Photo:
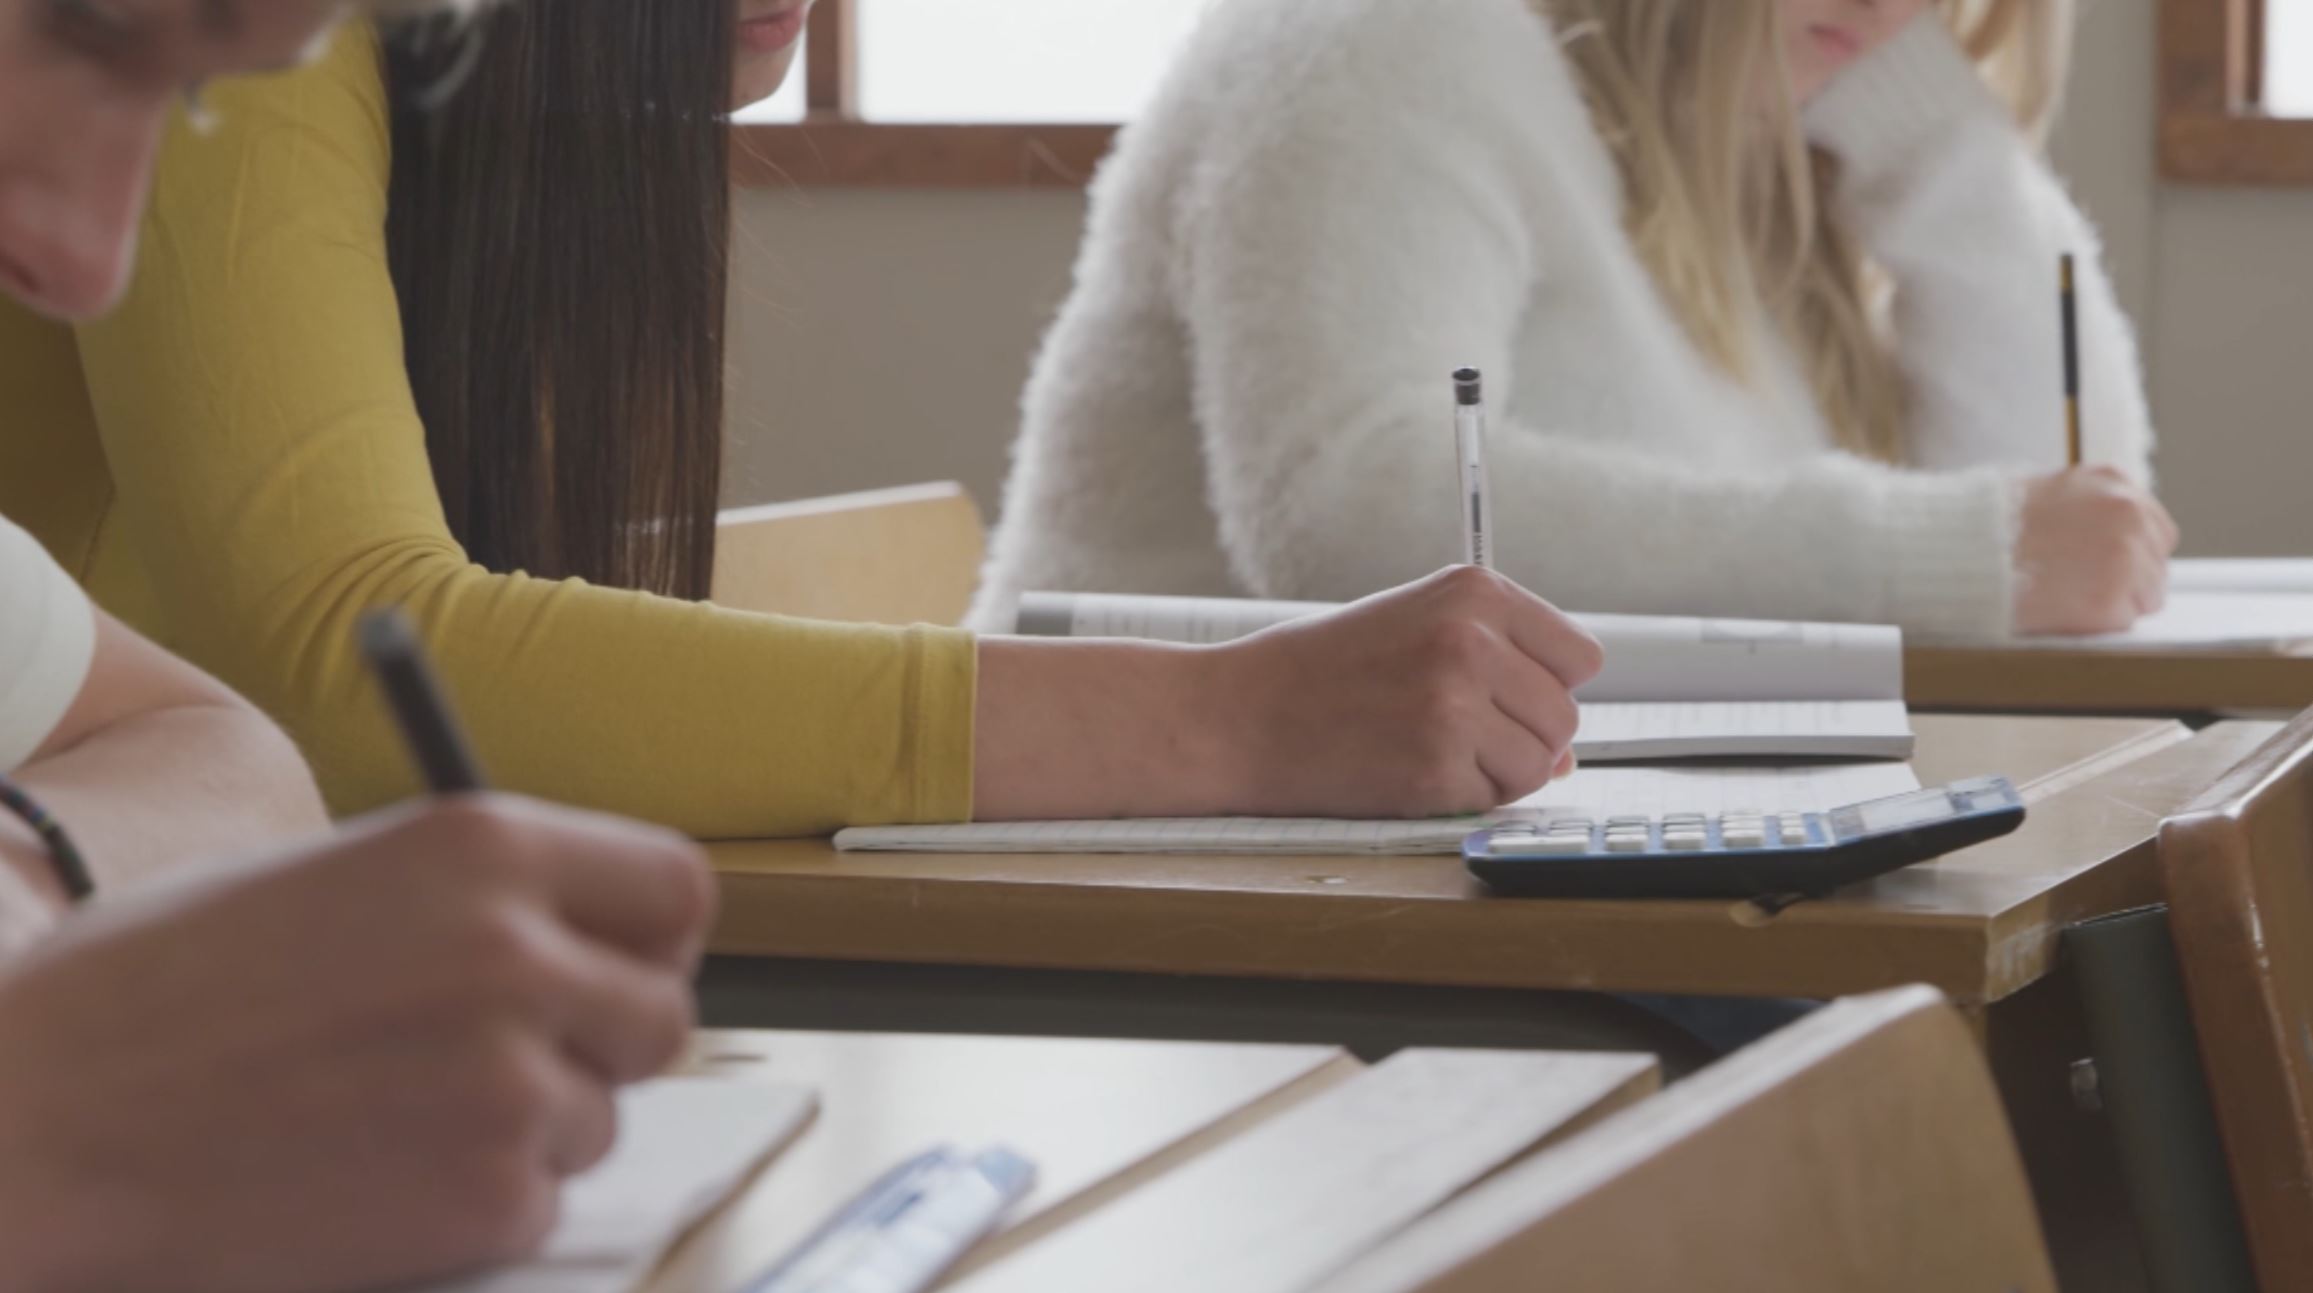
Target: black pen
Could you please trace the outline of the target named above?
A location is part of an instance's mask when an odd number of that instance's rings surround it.
[[[391,608],[370,613],[359,626],[361,652],[377,678],[396,721],[431,793],[448,796],[484,790],[485,782],[445,696],[427,662],[423,647],[405,615]]]

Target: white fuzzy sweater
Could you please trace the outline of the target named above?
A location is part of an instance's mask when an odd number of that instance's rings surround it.
[[[2000,633],[2009,628],[2017,476],[2060,467],[2064,449],[2056,275],[2060,252],[2078,253],[2090,456],[2145,477],[2151,436],[2132,335],[2104,273],[2096,234],[1932,15],[1850,69],[1808,109],[1809,133],[1844,161],[1839,214],[1895,283],[1892,322],[1915,398],[1906,469],[1841,454],[1791,353],[1770,337],[1753,383],[1732,381],[1691,343],[1623,233],[1621,183],[1551,30],[1524,0],[1228,0],[1207,22],[1146,120],[1126,132],[1099,178],[1074,292],[1048,338],[1025,397],[1025,424],[974,623],[1001,630],[1019,592],[1040,589],[1348,600],[1460,559],[1449,371],[1475,363],[1488,378],[1497,561],[1516,580],[1570,609],[1887,621],[1933,632]]]

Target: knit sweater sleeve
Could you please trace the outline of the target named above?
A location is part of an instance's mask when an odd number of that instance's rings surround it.
[[[1931,12],[1844,74],[1807,109],[1809,135],[1842,161],[1838,211],[1894,280],[1894,328],[1912,389],[1911,458],[1923,468],[1946,468],[1996,463],[2048,471],[2065,465],[2065,440],[2058,293],[2060,257],[2070,252],[2077,263],[2085,447],[2089,461],[2115,465],[2141,481],[2149,478],[2152,427],[2135,337],[2104,267],[2098,234],[1936,16]]]
[[[961,819],[970,813],[975,644],[960,632],[811,624],[474,566],[447,528],[403,361],[402,327],[384,244],[391,141],[375,40],[351,30],[327,58],[294,74],[220,85],[211,99],[220,124],[204,138],[178,131],[159,169],[143,267],[121,311],[80,334],[80,354],[117,493],[116,514],[160,598],[159,635],[267,708],[301,741],[337,811],[361,811],[413,789],[408,762],[351,645],[356,620],[373,605],[405,607],[428,642],[494,779],[508,789],[642,817],[709,838],[817,833],[845,824]]]
[[[1523,4],[1454,0],[1435,7],[1365,6],[1371,37],[1264,102],[1261,117],[1217,142],[1178,203],[1179,283],[1219,531],[1236,576],[1261,596],[1342,598],[1422,575],[1459,554],[1445,375],[1459,364],[1483,365],[1496,389],[1553,380],[1548,372],[1514,372],[1514,339],[1527,310],[1587,308],[1552,291],[1555,274],[1592,241],[1623,237],[1618,225],[1568,197],[1574,187],[1614,184],[1611,168],[1587,168],[1546,150],[1589,121],[1546,31]],[[1499,561],[1509,575],[1569,608],[1882,620],[1946,632],[2004,632],[2010,612],[2011,487],[1996,472],[1904,473],[1833,453],[1787,467],[1725,470],[1627,446],[1611,438],[1499,419],[1490,446]]]

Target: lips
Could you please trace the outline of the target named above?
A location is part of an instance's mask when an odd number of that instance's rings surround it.
[[[737,29],[739,44],[755,53],[772,53],[791,47],[802,35],[808,20],[809,4],[795,4],[772,12],[748,18],[739,23]]]
[[[1828,24],[1815,24],[1810,26],[1809,33],[1819,46],[1829,53],[1842,60],[1852,59],[1860,54],[1862,47],[1859,39],[1844,29]]]

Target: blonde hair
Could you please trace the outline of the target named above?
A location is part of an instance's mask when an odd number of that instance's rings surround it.
[[[1760,307],[1798,353],[1815,396],[1843,449],[1886,462],[1902,461],[1909,400],[1903,375],[1879,325],[1880,278],[1826,206],[1839,168],[1836,159],[1807,145],[1789,96],[1760,90],[1785,84],[1777,0],[1531,0],[1558,31],[1594,117],[1623,174],[1628,234],[1696,344],[1725,370],[1744,379],[1754,374]],[[1969,54],[2035,142],[2045,138],[2067,75],[2073,0],[1933,0]]]

